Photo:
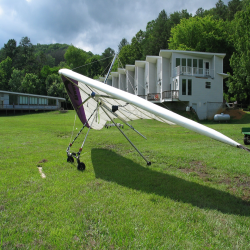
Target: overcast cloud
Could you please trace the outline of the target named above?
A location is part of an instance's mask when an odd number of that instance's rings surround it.
[[[198,8],[209,9],[216,6],[215,5],[218,0],[194,0],[190,1],[184,0],[171,1],[161,0],[66,0],[0,0],[0,49],[10,39],[14,39],[19,43],[22,37],[28,36],[33,44],[41,43],[39,44],[61,43],[72,44],[87,51],[91,51],[95,54],[101,54],[106,48],[110,47],[117,51],[119,42],[125,37],[130,43],[132,38],[140,29],[145,31],[147,22],[156,19],[161,10],[165,10],[167,14],[186,9],[190,13],[194,14]],[[226,5],[228,0],[224,1]]]

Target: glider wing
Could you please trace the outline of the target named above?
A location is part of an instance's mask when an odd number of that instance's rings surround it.
[[[72,103],[79,117],[83,124],[87,123],[87,118],[90,117],[94,110],[97,109],[97,115],[94,116],[89,120],[87,126],[92,123],[91,127],[95,129],[101,129],[110,118],[106,114],[103,109],[116,111],[114,112],[109,112],[111,118],[113,119],[119,117],[126,121],[129,121],[137,119],[153,119],[170,124],[177,124],[198,133],[230,145],[236,147],[247,149],[242,145],[219,132],[186,118],[146,100],[137,96],[84,76],[68,69],[59,70]],[[98,108],[98,105],[102,105],[102,108]]]

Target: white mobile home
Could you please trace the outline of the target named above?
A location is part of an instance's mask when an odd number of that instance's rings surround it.
[[[66,101],[65,98],[46,96],[23,93],[4,91],[0,90],[0,110],[5,111],[11,110],[15,111],[18,110],[22,111],[43,110],[57,110],[61,108],[61,103]]]

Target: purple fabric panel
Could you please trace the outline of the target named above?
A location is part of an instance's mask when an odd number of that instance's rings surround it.
[[[78,82],[75,80],[69,78],[70,80],[70,81],[66,78],[63,76],[62,75],[62,79],[64,83],[65,87],[70,98],[72,104],[77,113],[78,117],[84,125],[87,121],[84,109],[84,107],[82,106],[78,109],[76,108],[80,106],[83,101],[82,101],[79,88],[74,85],[74,84],[78,85]],[[89,127],[89,125],[87,122],[86,126]]]

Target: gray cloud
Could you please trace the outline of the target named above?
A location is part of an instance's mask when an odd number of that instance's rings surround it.
[[[0,0],[0,48],[11,39],[15,39],[18,43],[23,36],[28,36],[33,44],[63,43],[72,44],[87,51],[91,50],[94,54],[101,54],[108,46],[116,50],[121,39],[125,37],[129,42],[140,29],[145,30],[147,23],[157,17],[161,10],[165,9],[168,14],[185,9],[189,12],[194,14],[197,9],[201,7],[207,9],[214,7],[217,0],[206,1],[202,0],[187,1],[183,0],[177,1],[155,0],[127,0],[123,1],[119,0],[55,0]]]

